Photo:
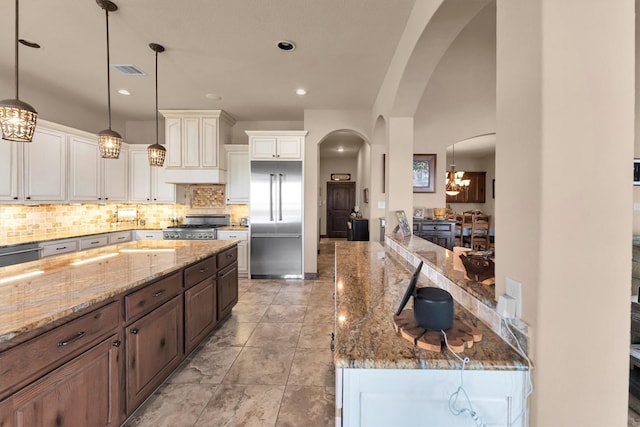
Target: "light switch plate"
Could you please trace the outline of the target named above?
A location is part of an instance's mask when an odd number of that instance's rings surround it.
[[[377,205],[379,209],[384,209],[385,207],[385,201],[379,201],[378,200]]]
[[[509,277],[506,277],[505,282],[505,293],[509,296],[515,300],[515,318],[520,318],[522,311],[522,284],[519,282]]]

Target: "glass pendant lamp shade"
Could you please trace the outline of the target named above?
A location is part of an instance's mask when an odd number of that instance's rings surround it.
[[[26,142],[31,142],[34,134],[38,114],[32,106],[17,99],[7,99],[0,102],[0,125],[2,129],[2,138],[9,141]]]
[[[15,45],[15,99],[7,99],[0,102],[0,125],[3,139],[11,141],[24,142],[31,142],[34,134],[38,114],[32,106],[24,102],[19,100],[19,18],[19,0],[15,0],[15,37],[14,41]],[[33,47],[40,47],[36,44],[32,44]]]
[[[98,135],[98,141],[100,152],[102,158],[114,159],[118,159],[119,157],[122,141],[121,135],[111,129],[107,129],[102,131]]]
[[[166,155],[166,150],[158,141],[159,126],[158,109],[158,53],[164,52],[165,48],[161,45],[154,43],[150,43],[149,46],[155,53],[155,105],[156,127],[156,143],[148,147],[148,158],[150,166],[163,167]]]
[[[98,141],[100,153],[102,158],[111,159],[118,159],[119,157],[122,141],[121,135],[111,129],[111,113],[110,90],[110,71],[109,38],[109,13],[118,10],[118,7],[112,2],[108,0],[96,0],[96,3],[105,11],[106,21],[106,33],[107,55],[107,82],[108,116],[108,129],[101,131],[98,135]]]

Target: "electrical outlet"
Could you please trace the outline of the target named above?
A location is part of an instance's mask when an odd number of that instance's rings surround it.
[[[509,296],[515,300],[515,318],[520,318],[522,311],[522,284],[519,282],[509,277],[506,277],[505,282],[505,293]]]
[[[636,211],[640,211],[640,203],[634,203],[633,208]]]

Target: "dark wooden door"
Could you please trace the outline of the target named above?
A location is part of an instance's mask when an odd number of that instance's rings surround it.
[[[327,182],[327,237],[343,238],[347,238],[347,222],[351,212],[355,204],[355,182]]]
[[[217,277],[218,285],[218,320],[221,320],[229,314],[237,302],[238,300],[238,284],[237,263],[235,262],[219,272]]]
[[[217,322],[217,297],[216,280],[215,276],[206,279],[189,289],[185,290],[185,350],[187,354],[196,347],[202,340],[215,326]]]

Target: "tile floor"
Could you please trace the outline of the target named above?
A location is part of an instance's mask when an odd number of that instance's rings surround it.
[[[333,327],[333,285],[334,261],[333,240],[322,239],[318,260],[319,280],[239,280],[239,301],[228,320],[202,343],[149,399],[126,422],[125,427],[258,426],[333,426],[335,387],[330,338]]]

